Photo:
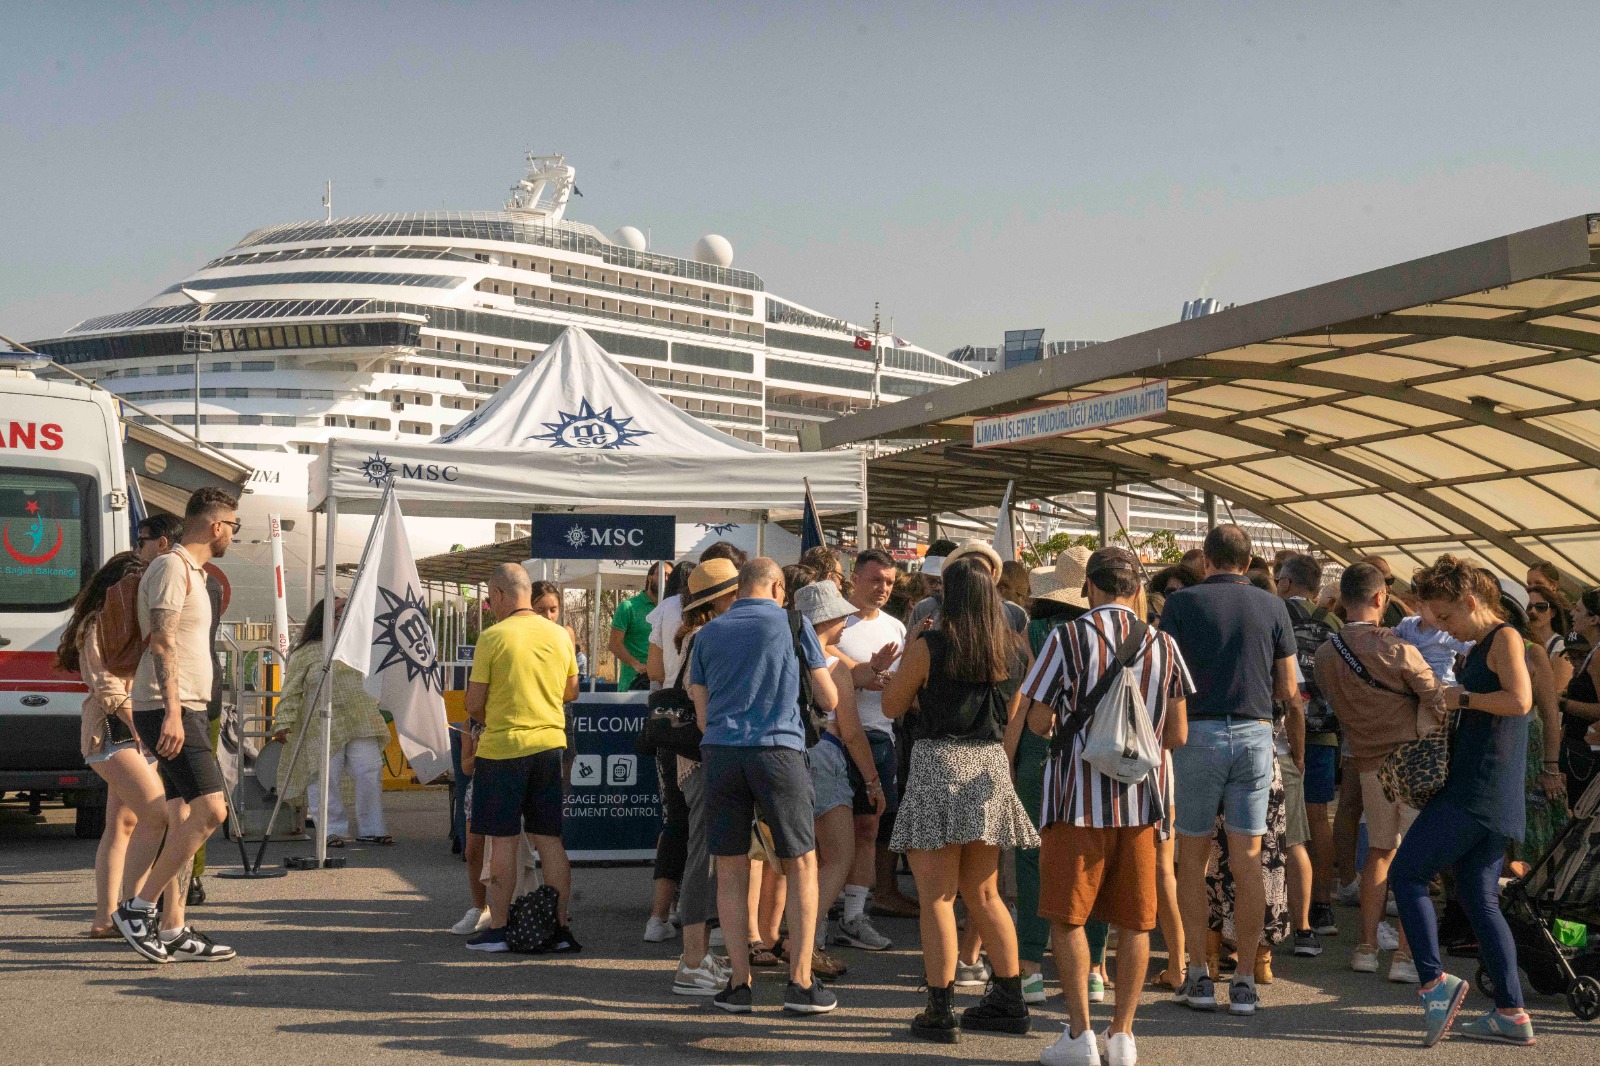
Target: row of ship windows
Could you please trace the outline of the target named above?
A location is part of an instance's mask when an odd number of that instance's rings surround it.
[[[366,258],[446,260],[468,262],[478,261],[475,255],[448,248],[373,245],[365,247],[345,246],[330,246],[227,255],[208,262],[203,269],[325,258]]]
[[[462,284],[468,279],[459,275],[452,276],[423,274],[363,271],[328,271],[285,272],[193,279],[177,283],[161,291],[158,295],[168,295],[186,288],[202,291],[229,288],[301,284],[355,284],[450,289]]]
[[[476,286],[476,290],[487,294],[510,295],[519,302],[562,309],[570,307],[597,310],[606,316],[617,315],[638,320],[671,325],[696,327],[739,336],[761,337],[761,328],[751,323],[711,317],[703,313],[678,312],[670,309],[664,310],[650,305],[577,295],[557,289],[542,289],[535,286],[524,286],[507,281],[485,279]]]
[[[193,372],[193,363],[180,363],[123,367],[98,375],[98,380],[126,379],[153,376],[165,376]],[[269,372],[275,369],[276,363],[272,360],[229,362],[213,362],[202,365],[202,370],[210,373],[245,372]],[[140,394],[126,393],[131,398]]]

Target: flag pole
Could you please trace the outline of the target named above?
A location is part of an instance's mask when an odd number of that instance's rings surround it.
[[[329,615],[334,601],[333,582],[326,576],[333,572],[333,529],[337,506],[332,493],[330,470],[328,491],[325,499],[329,517],[326,545],[324,592],[324,671],[309,704],[315,708],[321,708],[324,692],[328,694],[328,705],[331,709],[331,652],[337,646],[348,619],[339,616],[330,628]],[[366,568],[375,542],[379,522],[375,519],[370,529],[357,565],[353,583],[358,582]],[[285,797],[280,793],[277,797],[255,860],[254,869],[259,869],[278,813]],[[318,824],[320,834],[318,868],[325,857],[325,833],[327,788],[325,784]],[[307,730],[303,727],[290,754],[288,768],[282,773],[286,780],[291,776],[302,750]],[[394,481],[390,478],[380,499],[379,516],[386,511],[388,499],[394,489]],[[325,781],[328,764],[325,757],[323,773]],[[314,590],[314,581],[307,584],[309,589]],[[331,738],[331,733],[325,729],[325,737]]]

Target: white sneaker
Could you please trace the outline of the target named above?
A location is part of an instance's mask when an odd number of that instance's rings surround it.
[[[1108,1066],[1137,1066],[1137,1053],[1134,1037],[1128,1033],[1115,1033],[1106,1038],[1106,1059]]]
[[[1377,940],[1377,947],[1383,951],[1396,951],[1399,947],[1399,936],[1394,924],[1383,920],[1378,927]]]
[[[678,935],[678,929],[669,921],[652,916],[648,920],[644,935],[644,941],[654,943],[660,943],[672,939]]]
[[[1397,902],[1392,896],[1386,900],[1385,914],[1390,917],[1398,917],[1399,913],[1398,909]]]
[[[1335,879],[1333,890],[1334,899],[1341,905],[1353,907],[1359,906],[1359,896],[1360,886],[1359,877],[1346,884],[1341,884]]]
[[[712,997],[722,990],[726,982],[726,978],[705,963],[699,968],[689,968],[680,961],[672,989],[673,994],[685,996]],[[710,961],[709,955],[706,961]]]
[[[1065,1027],[1060,1037],[1041,1051],[1039,1061],[1046,1066],[1100,1066],[1101,1062],[1097,1039],[1092,1029],[1087,1028],[1075,1039],[1069,1036],[1069,1027]]]
[[[1360,973],[1377,973],[1379,964],[1378,951],[1366,945],[1358,945],[1352,953],[1350,967],[1352,971]]]
[[[468,936],[487,928],[490,920],[490,914],[487,908],[474,908],[467,910],[461,919],[450,928],[449,932],[455,935]]]
[[[712,929],[708,935],[708,946],[715,948],[725,947],[725,940],[723,932],[720,926]]]
[[[1031,1004],[1047,1003],[1048,993],[1042,973],[1023,975],[1021,985],[1024,1002]]]
[[[969,965],[958,962],[953,986],[960,989],[984,989],[993,975],[986,959],[981,955],[976,963]]]
[[[1412,959],[1397,953],[1392,957],[1390,966],[1387,976],[1388,981],[1396,983],[1420,984],[1419,974]]]

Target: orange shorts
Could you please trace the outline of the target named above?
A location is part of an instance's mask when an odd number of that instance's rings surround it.
[[[1157,925],[1157,827],[1087,828],[1057,822],[1043,829],[1040,857],[1040,892],[1038,913],[1041,918],[1070,925],[1084,925],[1092,918],[1129,931],[1150,931]]]

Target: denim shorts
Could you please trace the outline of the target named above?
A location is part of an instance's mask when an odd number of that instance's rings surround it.
[[[1249,719],[1193,719],[1189,722],[1187,743],[1172,753],[1175,780],[1178,832],[1188,836],[1211,836],[1219,809],[1229,832],[1260,837],[1266,833],[1268,800],[1275,756],[1271,722]]]
[[[819,818],[835,808],[852,804],[853,792],[847,766],[849,762],[842,744],[831,734],[824,734],[823,738],[807,751],[807,763],[815,795],[813,806],[814,817]]]

